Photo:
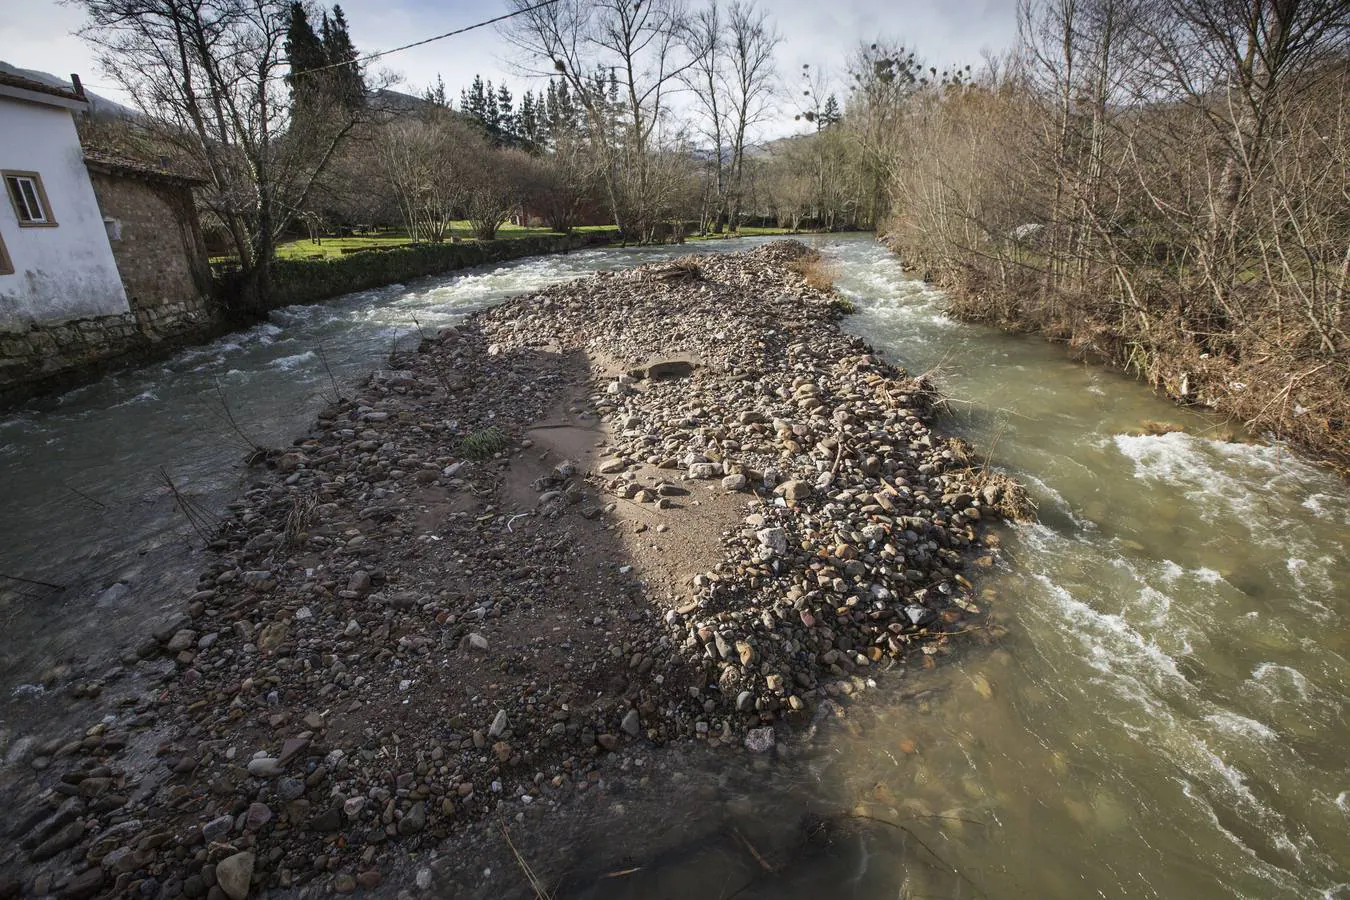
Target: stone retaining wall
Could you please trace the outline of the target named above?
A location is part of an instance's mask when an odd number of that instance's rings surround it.
[[[279,308],[290,305],[312,303],[349,293],[491,263],[562,252],[610,243],[616,235],[608,232],[502,239],[490,242],[470,241],[455,243],[415,245],[388,250],[373,250],[325,260],[277,260],[272,268],[272,308]]]
[[[192,303],[180,303],[169,309],[157,309],[34,327],[25,332],[0,332],[0,406],[12,405],[38,395],[79,385],[115,369],[155,359],[178,348],[199,342],[224,330],[221,322],[213,317],[193,322],[185,313]]]

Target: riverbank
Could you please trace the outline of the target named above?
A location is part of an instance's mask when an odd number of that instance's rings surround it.
[[[1211,409],[1250,432],[1288,444],[1350,479],[1350,365],[1343,359],[1312,354],[1282,338],[1264,340],[1249,334],[1217,351],[1208,335],[1197,334],[1182,310],[1155,314],[1163,323],[1149,327],[1144,316],[1123,315],[1118,305],[1095,298],[1059,294],[1046,300],[1042,280],[1033,270],[1004,272],[1001,279],[979,269],[948,264],[929,272],[949,298],[948,313],[961,320],[1039,336],[1068,347],[1073,354],[1109,365],[1139,379],[1176,402]],[[904,257],[903,247],[891,246]]]
[[[806,722],[827,697],[864,690],[872,672],[926,660],[978,611],[962,565],[985,557],[977,525],[1003,502],[997,485],[984,482],[965,445],[931,433],[932,393],[839,332],[836,298],[807,285],[806,248],[786,242],[741,255],[688,259],[551,287],[445,329],[329,407],[290,450],[265,455],[271,469],[235,505],[185,611],[139,647],[137,668],[163,677],[155,690],[120,698],[117,686],[65,695],[105,720],[81,735],[43,735],[9,754],[39,776],[5,785],[24,837],[0,856],[27,892],[59,890],[68,896],[248,894],[251,885],[345,891],[380,885],[389,856],[434,848],[472,822],[556,803],[587,789],[608,754],[677,741],[770,753],[782,730]]]

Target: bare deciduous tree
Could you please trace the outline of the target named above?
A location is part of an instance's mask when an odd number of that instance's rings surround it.
[[[492,240],[499,229],[521,205],[523,177],[527,171],[527,156],[523,151],[495,149],[485,141],[479,140],[465,147],[460,153],[463,166],[464,213],[479,240]]]
[[[549,153],[527,161],[529,185],[525,193],[527,207],[542,216],[552,230],[564,233],[570,232],[586,207],[597,195],[598,173],[593,156],[581,136],[574,133],[564,133],[556,137]]]
[[[649,232],[663,186],[654,165],[660,146],[663,122],[668,116],[668,99],[678,80],[695,62],[688,52],[686,9],[680,0],[561,0],[542,9],[526,0],[511,0],[512,8],[519,12],[506,35],[534,60],[533,75],[562,77],[584,110],[595,153],[602,159],[602,177],[613,219],[624,233],[636,236]],[[598,72],[611,75],[617,95],[617,109],[611,106],[606,91],[597,88],[592,76]]]
[[[724,18],[715,0],[692,16],[686,35],[693,66],[681,77],[694,96],[699,135],[709,146],[713,193],[712,230],[719,233],[729,224],[734,230],[740,217],[747,137],[751,129],[762,121],[770,107],[776,76],[773,55],[780,38],[762,12],[749,2],[733,0]]]
[[[727,126],[727,100],[724,95],[724,43],[723,25],[717,0],[710,0],[709,4],[692,15],[685,32],[693,64],[680,78],[694,97],[696,129],[698,135],[708,145],[711,195],[711,205],[705,199],[702,218],[706,229],[721,234],[727,222],[729,204],[727,190],[728,168],[728,154],[725,130]]]
[[[454,120],[447,114],[389,124],[381,136],[379,158],[385,181],[398,206],[399,212],[409,236],[415,241],[442,243],[451,233],[451,224],[464,199],[466,176],[462,153],[477,137],[466,124]]]
[[[894,213],[887,227],[906,255],[937,272],[954,290],[954,307],[966,315],[1040,330],[1111,358],[1180,398],[1214,403],[1259,430],[1269,430],[1350,465],[1343,428],[1350,415],[1350,333],[1345,300],[1350,274],[1350,113],[1350,8],[1341,0],[1026,0],[1017,57],[969,85],[924,89],[898,105],[901,159],[890,180]]]
[[[730,6],[727,28],[727,40],[730,71],[726,80],[731,111],[731,221],[738,224],[745,196],[745,180],[747,139],[750,130],[765,120],[771,110],[776,76],[774,54],[782,38],[762,13],[750,2],[736,1]]]
[[[238,301],[248,310],[264,309],[270,286],[268,268],[277,238],[303,206],[317,178],[360,114],[358,105],[333,101],[325,114],[306,116],[303,128],[296,127],[283,77],[288,6],[280,0],[77,0],[89,19],[81,35],[100,50],[100,63],[146,113],[163,123],[163,138],[173,142],[210,180],[203,197],[207,209],[220,219],[235,246],[242,270]]]

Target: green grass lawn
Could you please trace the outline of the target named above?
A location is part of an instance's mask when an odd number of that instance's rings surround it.
[[[342,256],[343,249],[375,248],[392,248],[413,243],[404,231],[391,231],[386,233],[349,237],[323,237],[320,244],[316,244],[306,237],[281,244],[277,247],[276,254],[277,259],[289,259],[332,258]],[[561,234],[546,227],[523,227],[505,223],[498,231],[496,239],[501,240],[541,236],[550,236]],[[473,240],[473,230],[466,219],[451,223],[452,234],[462,240]],[[589,233],[612,230],[612,226],[580,226],[574,229],[574,233]]]
[[[403,231],[391,231],[378,234],[346,237],[323,237],[318,245],[306,237],[279,244],[276,250],[276,258],[287,260],[325,259],[342,257],[344,249],[393,248],[412,244],[411,239]],[[744,237],[790,235],[795,233],[783,228],[746,226],[733,233],[686,236],[686,242],[696,242]],[[545,227],[524,227],[506,223],[498,230],[496,239],[503,240],[561,234]],[[453,235],[462,240],[473,240],[473,230],[467,220],[457,220],[451,226]],[[578,226],[573,233],[594,233],[614,230],[613,226],[601,225],[597,226]],[[211,257],[211,263],[227,262],[230,257]]]
[[[398,233],[353,237],[324,237],[318,245],[306,238],[280,244],[276,250],[276,258],[281,259],[303,259],[321,256],[325,258],[341,256],[344,249],[380,247],[389,248],[406,245],[411,242],[406,234]]]

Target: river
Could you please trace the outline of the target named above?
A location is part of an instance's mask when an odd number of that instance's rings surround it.
[[[880,683],[825,739],[771,764],[729,765],[724,759],[680,777],[713,789],[688,791],[692,810],[667,809],[672,825],[643,847],[700,847],[578,892],[597,897],[729,895],[744,881],[741,897],[844,895],[860,897],[1350,897],[1350,591],[1343,544],[1350,533],[1350,497],[1343,482],[1274,445],[1228,441],[1222,422],[1177,407],[1111,371],[1077,363],[1043,341],[957,323],[942,315],[942,294],[902,274],[899,261],[868,239],[823,240],[840,288],[860,309],[845,325],[912,372],[933,371],[953,410],[945,425],[1027,485],[1040,509],[1037,524],[999,528],[1003,559],[977,585],[1006,636]],[[598,268],[614,268],[696,248],[582,251],[355,294],[326,304],[278,311],[271,322],[0,418],[0,479],[7,510],[0,528],[1,728],[19,729],[40,718],[46,705],[38,678],[58,664],[92,675],[193,586],[192,533],[165,478],[206,515],[217,514],[251,476],[242,463],[249,441],[278,445],[304,432],[326,393],[378,365],[393,346],[503,298]],[[803,816],[814,809],[857,815],[821,853],[801,851]],[[633,855],[634,843],[595,843],[596,865]],[[739,835],[763,860],[708,836]],[[1185,429],[1155,437],[1141,434],[1147,420]],[[742,249],[748,241],[703,245],[698,251]]]

